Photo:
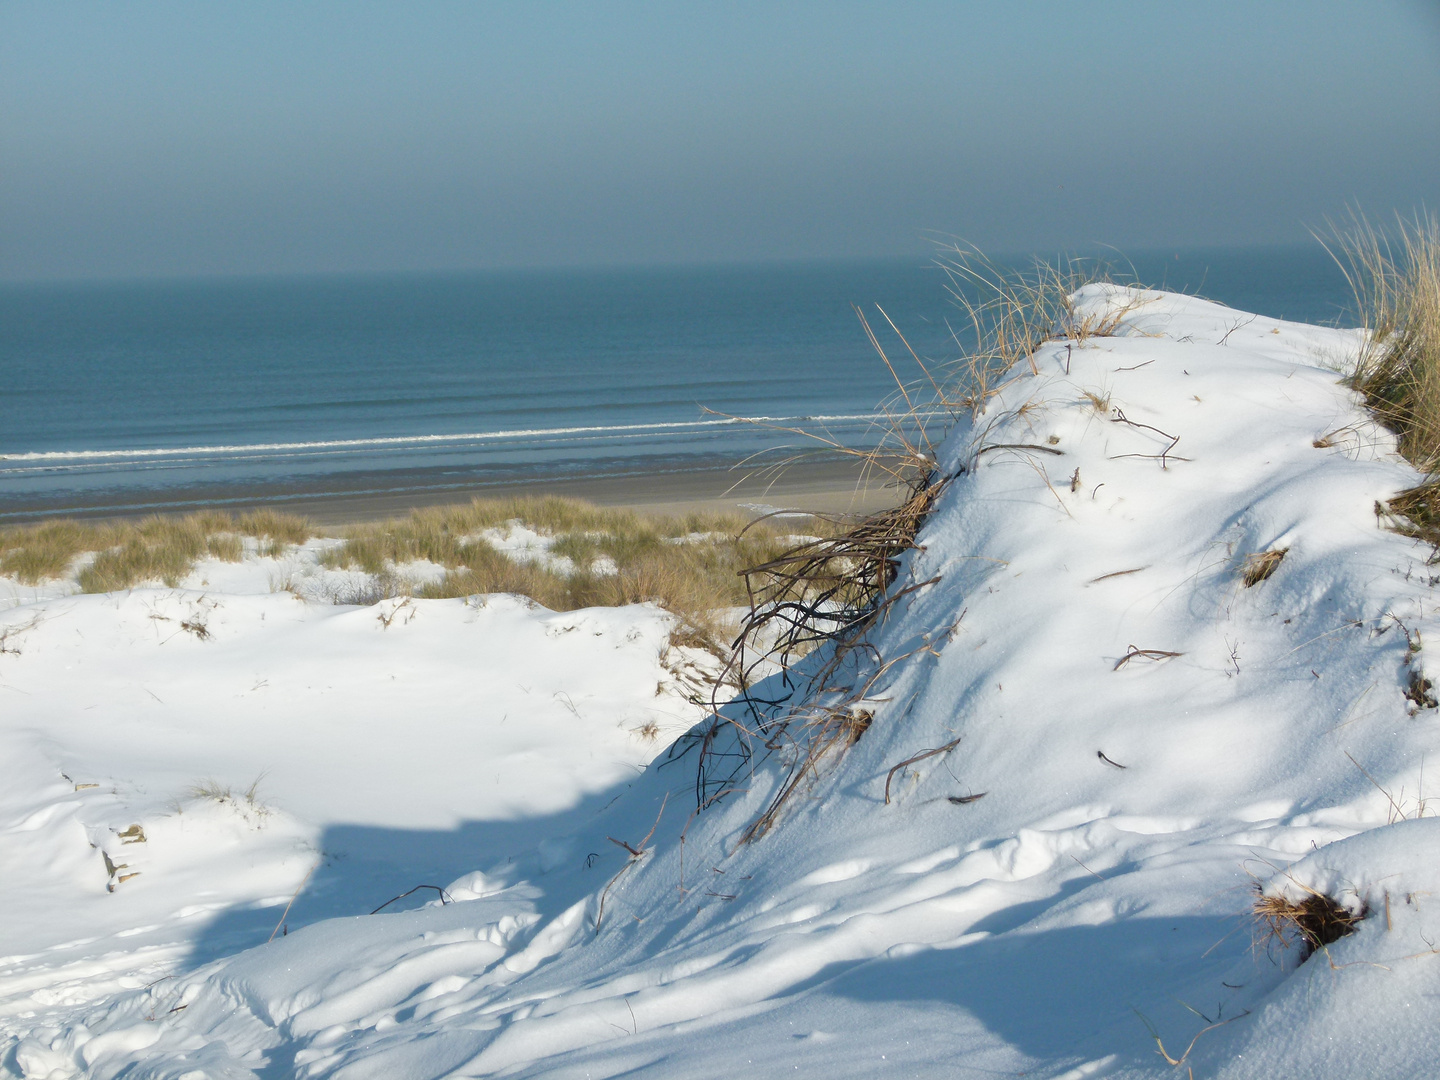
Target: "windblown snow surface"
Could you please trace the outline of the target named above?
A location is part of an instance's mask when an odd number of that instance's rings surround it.
[[[1118,335],[1045,345],[973,418],[959,420],[937,456],[948,483],[892,588],[908,589],[844,670],[873,684],[874,723],[788,804],[773,831],[746,845],[740,834],[768,805],[792,761],[757,737],[727,796],[696,812],[698,735],[716,726],[711,751],[740,750],[736,726],[704,718],[666,678],[664,615],[648,607],[554,615],[502,597],[330,609],[290,597],[166,590],[39,600],[0,615],[4,764],[0,1020],[9,1036],[3,1067],[21,1077],[252,1078],[969,1076],[1424,1077],[1440,1072],[1440,824],[1424,815],[1424,764],[1440,728],[1423,683],[1437,626],[1427,548],[1380,526],[1374,505],[1418,479],[1335,374],[1360,343],[1356,333],[1278,322],[1180,296],[1094,286],[1079,295],[1081,315],[1128,309]],[[1250,912],[1259,890],[1300,900],[1319,889],[1365,917],[1354,932],[1300,963],[1300,947],[1260,931]],[[1282,549],[1271,576],[1246,587],[1247,559]],[[371,908],[419,883],[445,887],[453,903],[423,891],[373,916]],[[186,795],[197,778],[224,773],[232,794]],[[652,746],[632,732],[657,715],[671,733]],[[142,872],[119,883],[100,855]],[[822,653],[790,673],[800,688]],[[203,608],[206,636],[182,629]],[[244,783],[269,768],[253,801]]]

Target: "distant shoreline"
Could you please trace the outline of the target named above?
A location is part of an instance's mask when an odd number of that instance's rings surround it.
[[[778,472],[714,465],[672,471],[545,478],[510,476],[490,481],[457,479],[445,470],[416,470],[409,474],[379,478],[354,478],[344,487],[234,485],[175,489],[138,503],[116,493],[111,499],[8,501],[0,504],[0,528],[64,519],[130,519],[156,514],[173,515],[205,510],[245,511],[264,508],[302,515],[323,526],[339,526],[401,516],[419,508],[522,495],[570,497],[654,514],[677,514],[698,511],[746,512],[756,516],[776,509],[839,515],[870,513],[895,503],[898,494],[882,473],[865,477],[858,463],[848,460],[815,460],[795,463]]]
[[[937,379],[959,377],[948,365],[965,347],[950,332],[958,312],[935,266],[865,260],[832,264],[284,281],[248,280],[0,289],[0,525],[76,513],[89,518],[263,505],[357,518],[491,493],[546,490],[642,506],[725,502],[733,462],[816,448],[800,431],[859,449],[876,444],[898,379],[929,381],[886,327],[881,340],[898,365],[893,375],[875,354],[851,306],[878,303]],[[1349,298],[1343,275],[1318,244],[1314,251],[1223,249],[1133,259],[1137,276],[1169,287],[1197,289],[1240,310],[1307,322],[1330,318]],[[822,469],[797,471],[773,490],[835,510],[848,505],[853,477]]]

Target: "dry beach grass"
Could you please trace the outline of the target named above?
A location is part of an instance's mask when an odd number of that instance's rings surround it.
[[[745,515],[706,513],[665,516],[601,507],[575,499],[515,497],[418,510],[407,516],[340,529],[340,542],[319,556],[325,566],[366,571],[370,583],[333,596],[337,602],[360,603],[403,594],[439,598],[489,593],[520,593],[555,611],[653,601],[680,617],[688,641],[720,654],[729,651],[727,613],[748,603],[742,570],[774,558],[789,542],[794,525],[815,529],[811,520],[771,519],[754,525]],[[65,520],[0,531],[0,573],[33,587],[49,580],[73,578],[83,592],[111,592],[151,584],[176,587],[204,557],[239,563],[247,555],[278,556],[320,534],[306,518],[264,510],[240,515],[214,512],[94,524]],[[525,560],[499,550],[491,540],[513,527],[523,527],[547,539],[547,559]],[[417,586],[396,570],[422,559],[445,569],[442,577]]]
[[[258,552],[265,553],[302,542],[315,534],[306,519],[270,511],[260,511],[236,516],[221,512],[204,512],[176,517],[154,516],[134,521],[96,523],[62,520],[0,531],[0,573],[32,586],[47,580],[65,578],[85,555],[94,554],[94,559],[79,568],[76,577],[84,592],[103,592],[127,588],[151,580],[175,586],[202,556],[237,562],[245,555],[243,537],[254,538]]]
[[[414,511],[410,516],[343,530],[344,544],[326,553],[325,562],[336,567],[356,567],[377,575],[406,562],[423,559],[447,568],[443,580],[416,590],[421,597],[436,598],[503,592],[524,595],[555,611],[653,601],[680,617],[697,643],[718,653],[728,652],[725,613],[748,602],[741,571],[775,556],[788,542],[789,529],[773,519],[755,524],[741,514],[646,515],[629,510],[600,507],[574,499],[520,497]],[[515,524],[548,538],[547,559],[519,560],[499,550],[484,534],[502,533]],[[568,570],[557,567],[559,558],[570,562]]]
[[[1337,229],[1333,249],[1351,287],[1367,339],[1352,373],[1353,384],[1363,393],[1372,412],[1400,435],[1402,453],[1421,469],[1432,473],[1440,464],[1440,220],[1433,216],[1398,221],[1396,228],[1387,234],[1356,214],[1347,227]]]
[[[1366,339],[1350,378],[1378,419],[1398,434],[1401,453],[1428,476],[1427,481],[1388,500],[1387,506],[1377,508],[1399,530],[1440,547],[1440,220],[1433,215],[1398,221],[1395,229],[1386,232],[1371,225],[1362,215],[1354,214],[1346,225],[1333,229],[1333,239],[1327,244],[1350,284]]]

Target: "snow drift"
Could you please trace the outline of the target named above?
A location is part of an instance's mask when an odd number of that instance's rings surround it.
[[[791,1076],[1161,1076],[1179,1062],[1203,1076],[1431,1075],[1439,1042],[1426,1004],[1440,989],[1435,823],[1425,817],[1424,760],[1438,737],[1426,671],[1435,626],[1428,550],[1379,526],[1374,505],[1417,479],[1335,373],[1358,346],[1356,334],[1258,318],[1188,297],[1091,286],[1076,298],[1082,312],[1127,311],[1115,336],[1046,344],[940,449],[936,475],[951,478],[891,588],[917,587],[889,609],[851,673],[869,682],[870,726],[786,804],[773,831],[747,845],[739,837],[770,802],[790,762],[754,731],[748,765],[726,796],[696,810],[700,737],[744,741],[736,726],[706,719],[631,779],[571,768],[572,794],[543,808],[469,805],[460,816],[510,820],[467,850],[447,849],[455,882],[427,907],[370,916],[353,896],[350,918],[297,919],[275,940],[243,922],[218,946],[212,933],[149,984],[55,995],[60,965],[35,948],[0,975],[11,1073],[29,1077]],[[432,721],[423,686],[399,669],[394,707],[337,724],[321,702],[287,728],[383,774],[395,742],[365,743],[404,719],[418,733]],[[1365,915],[1353,933],[1298,964],[1298,949],[1256,931],[1256,896],[1323,891]],[[396,770],[393,801],[367,815],[353,798],[344,813],[382,822],[412,792],[431,800],[494,768],[485,746],[431,743],[438,770]],[[5,740],[68,722],[80,699],[30,682],[35,701],[7,696]],[[524,656],[472,670],[480,688],[544,677],[570,661],[540,641]],[[504,764],[521,789],[551,755],[613,736],[613,723],[535,739],[532,758]],[[55,835],[45,854],[12,845],[29,824],[15,795],[6,835],[15,869],[82,856],[80,835]],[[123,735],[136,748],[201,737],[183,717],[158,726],[136,714]],[[336,652],[295,646],[295,665],[324,682]],[[62,912],[79,903],[71,877],[46,881],[43,902]],[[461,601],[416,603],[416,623],[452,624]],[[8,626],[57,617],[50,601],[5,613]],[[297,796],[276,801],[297,822],[327,811]],[[27,650],[0,665],[11,686],[40,657]],[[634,699],[655,701],[655,685],[636,656]],[[136,901],[92,887],[85,912]],[[210,686],[201,642],[183,678]],[[626,688],[612,682],[607,716],[624,715]],[[71,618],[80,631],[111,618],[108,607]],[[123,948],[110,923],[98,972]],[[600,626],[625,614],[573,613]]]

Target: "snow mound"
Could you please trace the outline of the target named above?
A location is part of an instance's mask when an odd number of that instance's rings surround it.
[[[1427,1004],[1436,996],[1440,947],[1440,819],[1401,820],[1324,846],[1275,874],[1264,886],[1265,895],[1282,896],[1296,904],[1318,895],[1331,898],[1360,918],[1352,933],[1325,947],[1261,1003],[1242,1029],[1238,1024],[1231,1040],[1196,1060],[1207,1074],[1226,1077],[1334,1075],[1339,1072],[1381,1077],[1419,1077],[1433,1074],[1440,1045]],[[1278,948],[1273,940],[1264,943],[1272,954]]]
[[[1423,693],[1436,603],[1424,547],[1379,527],[1373,506],[1418,478],[1335,373],[1359,343],[1355,332],[1289,324],[1170,294],[1091,286],[1076,297],[1081,320],[1124,313],[1115,335],[1045,344],[975,416],[961,418],[936,456],[945,487],[892,588],[909,589],[843,670],[870,687],[873,721],[851,748],[827,757],[760,841],[739,843],[796,761],[733,705],[681,737],[640,775],[565,813],[515,812],[513,827],[485,833],[430,905],[392,914],[312,921],[273,941],[200,958],[169,980],[14,1023],[13,1070],[27,1076],[411,1077],[904,1075],[1175,1076],[1174,1060],[1205,1076],[1430,1075],[1438,1047],[1427,1005],[1440,989],[1434,918],[1435,824],[1424,816],[1423,764],[1440,731]],[[1297,967],[1252,917],[1258,890],[1343,892],[1368,912],[1355,931]],[[727,792],[697,809],[696,771],[701,753],[741,763]],[[754,689],[780,715],[823,653]],[[543,672],[563,661],[544,647],[513,670]],[[465,747],[466,762],[489,769],[483,747]],[[308,654],[318,679],[336,653]],[[509,763],[517,784],[534,762]]]

